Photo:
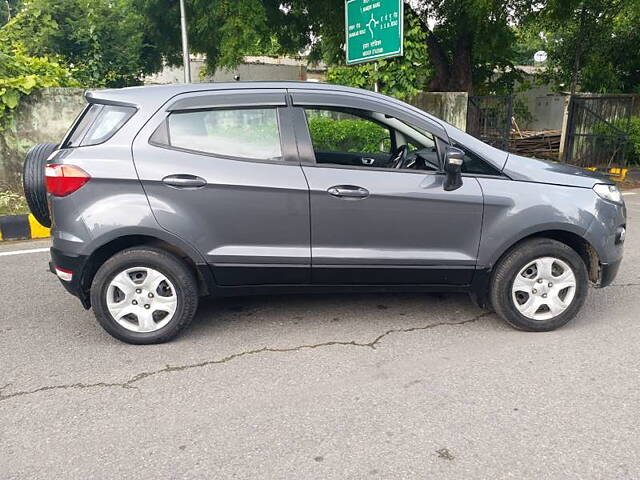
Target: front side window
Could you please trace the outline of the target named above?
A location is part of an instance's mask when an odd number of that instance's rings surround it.
[[[363,154],[371,154],[390,153],[391,141],[389,130],[371,120],[356,116],[349,113],[339,111],[312,109],[305,110],[313,146],[315,152],[337,152]]]
[[[282,154],[277,114],[277,109],[248,109],[226,110],[219,109],[213,110],[172,113],[168,118],[166,124],[161,126],[152,137],[152,141],[170,146],[212,154],[224,156],[261,160],[278,160],[282,158]]]
[[[310,137],[317,163],[344,166],[394,169],[437,170],[439,166],[438,155],[434,139],[431,135],[388,115],[376,112],[346,108],[342,109],[320,108],[305,108],[305,113]]]

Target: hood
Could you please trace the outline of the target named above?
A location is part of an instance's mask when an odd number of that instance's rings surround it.
[[[503,170],[504,173],[514,180],[578,187],[591,188],[596,184],[602,183],[613,184],[611,180],[599,173],[571,165],[555,162],[536,159],[509,154],[507,161]]]

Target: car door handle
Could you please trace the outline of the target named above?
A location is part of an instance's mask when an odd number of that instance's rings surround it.
[[[374,158],[366,157],[362,157],[361,160],[362,164],[367,165],[372,165],[375,163],[375,159]]]
[[[326,191],[331,195],[336,197],[357,198],[365,198],[369,196],[369,191],[366,189],[361,187],[350,185],[340,185],[331,187]]]
[[[206,180],[200,177],[192,175],[184,174],[175,174],[163,178],[162,182],[167,185],[175,188],[190,189],[199,188],[203,187],[207,184]]]

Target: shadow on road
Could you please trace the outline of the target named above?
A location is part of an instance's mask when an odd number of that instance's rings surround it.
[[[315,329],[331,325],[349,330],[356,330],[360,325],[385,327],[391,323],[400,328],[408,328],[413,326],[439,322],[451,322],[462,321],[484,313],[474,305],[466,294],[413,293],[407,294],[390,293],[388,294],[343,294],[290,295],[217,298],[202,298],[198,313],[187,335],[210,335],[223,330],[240,328],[246,329],[248,335],[256,326],[264,327],[270,324],[295,329]]]

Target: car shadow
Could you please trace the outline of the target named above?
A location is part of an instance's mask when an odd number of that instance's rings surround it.
[[[205,297],[200,300],[200,307],[187,335],[211,335],[230,329],[244,329],[248,332],[269,324],[296,329],[308,329],[328,326],[353,331],[361,327],[370,333],[372,325],[384,331],[390,328],[411,328],[436,323],[457,323],[472,319],[487,312],[474,305],[467,294],[415,293],[351,294],[311,294],[233,297],[219,298]]]

